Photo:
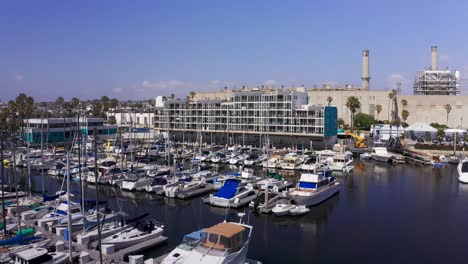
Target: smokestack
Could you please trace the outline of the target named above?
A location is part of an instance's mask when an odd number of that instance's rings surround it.
[[[369,67],[369,50],[363,50],[362,53],[362,88],[365,89],[369,89],[370,84]]]
[[[431,70],[436,71],[437,69],[437,46],[432,46],[431,49],[431,53],[432,61]]]

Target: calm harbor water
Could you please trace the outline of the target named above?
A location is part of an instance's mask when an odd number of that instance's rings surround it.
[[[311,209],[310,213],[301,217],[276,217],[272,215],[256,214],[246,209],[237,210],[211,207],[202,203],[201,197],[185,200],[170,199],[146,193],[128,193],[106,186],[100,188],[100,197],[109,201],[112,208],[117,211],[121,205],[130,218],[147,212],[155,219],[165,224],[165,235],[169,237],[168,243],[146,252],[146,256],[156,257],[169,251],[179,243],[184,235],[198,229],[218,223],[227,216],[228,221],[238,221],[237,213],[245,211],[250,223],[254,229],[248,256],[264,263],[436,263],[468,263],[468,252],[465,248],[468,243],[468,185],[462,185],[457,180],[456,167],[451,165],[442,168],[416,167],[409,165],[394,166],[380,163],[356,161],[354,174],[337,178],[342,184],[341,192],[324,203]],[[45,180],[49,195],[59,189],[62,182],[61,178],[47,176]],[[33,189],[39,191],[41,187],[41,176],[33,176]],[[87,196],[92,199],[95,195],[95,186],[86,186]],[[73,185],[73,191],[79,192],[79,185],[76,181]],[[287,177],[298,179],[299,173],[293,174]],[[26,183],[23,175],[21,182]]]

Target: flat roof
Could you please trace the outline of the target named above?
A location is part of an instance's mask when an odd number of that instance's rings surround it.
[[[245,230],[245,227],[236,224],[230,223],[220,223],[216,225],[209,228],[204,231],[207,233],[211,233],[221,235],[229,238]]]

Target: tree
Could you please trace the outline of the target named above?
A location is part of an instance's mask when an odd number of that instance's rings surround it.
[[[80,100],[78,98],[74,97],[73,97],[70,102],[71,107],[74,109],[78,108],[79,104],[80,104]]]
[[[338,127],[343,128],[345,126],[345,122],[343,118],[339,118],[338,121]]]
[[[102,109],[100,110],[104,113],[101,114],[103,114],[109,110],[109,106],[110,100],[107,96],[102,96],[101,99],[101,103]],[[104,116],[105,118],[105,115]]]
[[[102,113],[102,104],[100,100],[93,100],[92,102],[91,109],[91,113],[93,117],[100,117]]]
[[[402,99],[401,102],[403,109],[403,110],[407,107],[408,103],[409,102],[405,99]]]
[[[406,121],[409,115],[409,111],[405,109],[403,109],[401,113],[403,121],[406,123]]]
[[[332,101],[333,101],[333,98],[330,96],[327,97],[328,106],[330,106]]]
[[[392,108],[390,104],[391,102],[391,101],[395,96],[397,92],[396,90],[392,90],[388,95],[389,100],[388,105],[388,121],[391,122],[390,115],[391,109],[393,109],[393,105]]]
[[[377,120],[379,120],[379,115],[382,110],[382,105],[378,104],[376,106],[377,116]]]
[[[112,109],[113,115],[109,120],[110,124],[115,124],[116,122],[115,115],[117,106],[119,105],[119,101],[115,98],[114,98],[112,99],[111,99],[109,103],[109,107]]]
[[[55,103],[55,107],[56,109],[59,108],[60,110],[61,115],[63,116],[64,112],[63,109],[63,105],[65,101],[63,97],[61,96],[60,96],[56,99]],[[57,113],[58,115],[58,112]]]
[[[361,105],[357,97],[351,96],[347,98],[346,107],[349,108],[349,109],[351,113],[351,123],[352,129],[354,129],[353,124],[354,126],[354,117],[356,110],[360,108]]]
[[[452,108],[450,104],[446,104],[444,107],[447,113],[447,121],[446,123],[448,127],[449,112],[450,113],[452,109]]]
[[[189,95],[191,99],[192,101],[195,96],[197,94],[193,91],[190,91],[189,94]]]
[[[355,115],[354,120],[354,124],[352,124],[360,130],[370,130],[371,126],[376,123],[376,121],[373,116],[363,113],[359,113]]]

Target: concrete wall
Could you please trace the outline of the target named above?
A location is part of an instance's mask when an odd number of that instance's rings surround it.
[[[440,95],[436,96],[424,95],[397,95],[398,107],[400,118],[403,107],[401,103],[402,98],[408,100],[408,105],[406,108],[409,112],[407,123],[411,124],[419,122],[447,124],[447,113],[444,107],[447,103],[451,105],[452,109],[449,115],[448,127],[457,127],[468,128],[468,96],[456,96]],[[375,109],[376,105],[381,104],[382,110],[378,116],[379,120],[388,120],[389,114],[389,102],[388,95],[391,91],[353,90],[319,90],[317,91],[309,91],[309,101],[317,104],[326,105],[328,96],[333,97],[332,105],[336,105],[338,109],[338,118],[343,118],[347,124],[350,122],[350,112],[346,105],[346,101],[348,97],[353,96],[357,97],[361,103],[361,109],[357,112],[361,112],[372,115],[377,119],[377,113]]]

